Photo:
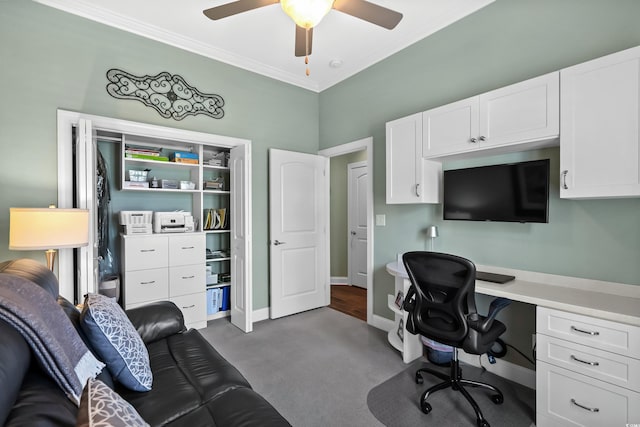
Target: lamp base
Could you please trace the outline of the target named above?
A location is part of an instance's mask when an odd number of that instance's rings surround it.
[[[53,272],[54,270],[55,260],[57,252],[58,251],[54,249],[50,249],[45,252],[45,254],[47,263],[47,267]]]

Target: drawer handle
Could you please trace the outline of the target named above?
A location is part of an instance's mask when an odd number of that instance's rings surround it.
[[[599,362],[593,362],[582,360],[578,358],[573,355],[571,355],[570,358],[575,361],[592,366],[599,366]]]
[[[194,308],[195,306],[195,304],[188,306],[184,306],[181,308],[185,309]]]
[[[155,283],[155,280],[153,281],[140,282],[140,284],[151,284]]]
[[[143,253],[148,252],[155,252],[155,249],[142,249],[139,251]]]
[[[182,279],[192,279],[196,276],[192,275],[190,276],[182,276]]]
[[[190,246],[188,247],[181,247],[181,249],[186,250],[190,249],[194,249],[194,246]]]
[[[580,329],[575,327],[576,326],[571,326],[571,330],[577,332],[590,335],[593,336],[598,336],[599,334],[599,332],[595,331],[589,331]]]
[[[572,404],[581,408],[589,411],[595,413],[599,412],[599,408],[592,408],[582,405],[579,403],[575,401],[576,400],[572,398],[571,401]]]

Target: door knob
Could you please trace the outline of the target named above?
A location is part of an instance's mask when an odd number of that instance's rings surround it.
[[[350,233],[353,237],[354,235],[355,237],[356,233],[355,231],[351,231]]]
[[[273,243],[276,246],[281,245],[287,243],[285,242],[281,242],[278,240],[274,240]]]

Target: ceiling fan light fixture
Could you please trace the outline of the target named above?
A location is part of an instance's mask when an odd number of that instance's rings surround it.
[[[283,10],[297,25],[303,28],[312,28],[316,26],[332,8],[334,0],[281,0],[280,3]]]

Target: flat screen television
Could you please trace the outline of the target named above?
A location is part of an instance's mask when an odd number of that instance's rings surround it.
[[[531,223],[548,223],[549,177],[549,159],[486,166],[444,171],[443,182],[443,219],[448,220],[489,221]]]

